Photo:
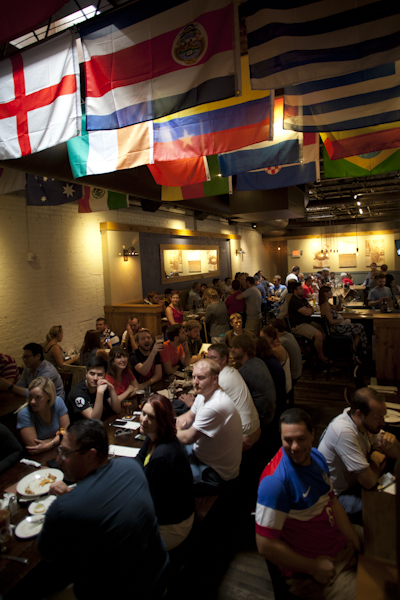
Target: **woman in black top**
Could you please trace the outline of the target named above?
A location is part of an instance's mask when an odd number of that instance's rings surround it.
[[[140,433],[147,436],[137,458],[142,463],[149,485],[161,534],[166,544],[167,550],[171,550],[184,541],[189,534],[193,525],[194,515],[193,482],[192,473],[186,452],[177,438],[174,415],[170,400],[159,394],[152,394],[143,405],[140,420]]]

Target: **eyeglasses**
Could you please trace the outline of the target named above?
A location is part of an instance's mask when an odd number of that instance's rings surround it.
[[[27,360],[29,358],[35,356],[32,354],[30,355],[24,355],[22,356],[22,360]]]
[[[80,449],[68,451],[64,451],[62,447],[60,445],[57,449],[57,453],[60,458],[64,461],[66,458],[66,456],[72,453],[81,451],[80,450]]]

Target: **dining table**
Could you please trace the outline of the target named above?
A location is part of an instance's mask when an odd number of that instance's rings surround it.
[[[18,558],[23,558],[28,560],[27,564],[5,558],[0,553],[0,598],[7,600],[19,600],[28,593],[29,600],[36,600],[34,589],[38,579],[51,580],[54,574],[54,565],[42,560],[37,547],[37,538],[27,539],[19,539],[13,533],[7,554]],[[139,411],[135,412],[132,419],[125,421],[123,413],[113,415],[103,422],[110,446],[120,447],[120,451],[110,452],[110,458],[116,458],[133,448],[139,450],[143,442],[134,438],[139,432],[139,428],[126,430],[130,432],[125,434],[125,427],[115,426],[115,421],[139,423]],[[18,501],[17,510],[12,519],[12,524],[16,526],[29,515],[28,508],[29,502],[21,501],[21,497],[16,490],[18,482],[25,476],[36,472],[39,468],[19,462],[5,472],[0,477],[0,497],[6,492],[17,496]],[[40,463],[43,469],[48,467],[48,461],[55,460],[58,450],[54,448],[40,454],[27,457]],[[163,391],[166,395],[169,383],[169,379],[158,382],[152,386],[152,392]],[[42,588],[37,597],[38,600],[44,596]],[[177,378],[184,378],[184,373],[178,373]]]

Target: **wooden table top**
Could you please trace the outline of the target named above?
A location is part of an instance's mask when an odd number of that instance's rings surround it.
[[[389,561],[396,565],[396,529],[395,525],[396,517],[396,496],[383,491],[362,489],[362,507],[364,531],[364,554],[369,557]]]
[[[41,558],[38,552],[36,538],[28,540],[22,540],[13,535],[11,541],[9,550],[7,553],[11,555],[29,559],[29,563],[27,565],[6,559],[0,558],[0,593],[4,596],[20,581],[25,577],[41,562]],[[1,495],[6,491],[16,494],[16,484],[25,476],[38,470],[36,467],[28,466],[22,463],[18,463],[0,476],[0,491]],[[34,460],[41,463],[43,468],[47,467],[47,461],[56,458],[56,449],[52,449],[34,457]],[[16,525],[28,515],[27,503],[21,503],[16,514],[12,519],[12,523]]]
[[[400,590],[398,580],[398,570],[395,566],[384,561],[361,555],[358,559],[356,596],[357,600],[397,600],[400,595]]]

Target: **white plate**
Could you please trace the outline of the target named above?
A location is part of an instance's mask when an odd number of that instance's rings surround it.
[[[18,524],[15,530],[15,535],[21,539],[28,539],[37,536],[40,532],[44,523],[43,515],[34,515],[26,518]],[[36,526],[35,521],[40,521]]]
[[[45,468],[32,473],[24,477],[17,485],[17,492],[24,497],[45,495],[49,492],[50,484],[56,481],[63,480],[64,476],[63,472],[61,470],[52,468]],[[51,481],[44,484],[43,483],[48,477],[48,475],[51,475]],[[31,494],[25,490],[29,489],[33,493]]]
[[[388,408],[387,409],[387,415],[393,416],[400,417],[400,413],[396,410]]]
[[[32,515],[42,515],[46,514],[47,511],[52,502],[56,499],[56,496],[52,495],[44,499],[35,501],[30,504],[28,508],[28,512]]]
[[[384,418],[385,422],[388,423],[399,423],[400,421],[400,414],[395,414],[397,415],[391,414],[386,414]]]

